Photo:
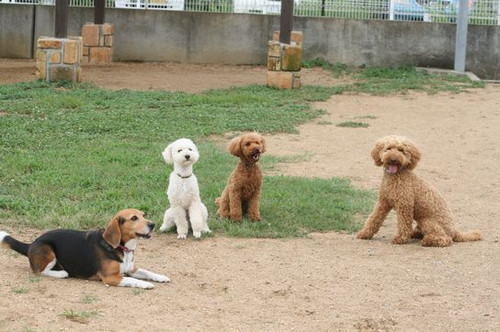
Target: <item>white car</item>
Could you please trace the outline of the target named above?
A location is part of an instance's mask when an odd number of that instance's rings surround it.
[[[115,0],[115,8],[139,8],[144,9],[147,2],[147,9],[171,10],[175,10],[180,11],[184,10],[184,0]]]
[[[281,14],[281,0],[234,0],[233,3],[234,9],[234,13],[251,13],[272,14]]]

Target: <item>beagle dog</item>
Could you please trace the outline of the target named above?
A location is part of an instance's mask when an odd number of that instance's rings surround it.
[[[134,287],[146,289],[154,288],[153,284],[140,279],[162,282],[170,281],[168,277],[142,269],[134,267],[134,255],[138,238],[151,238],[154,227],[154,223],[146,219],[144,212],[134,209],[126,209],[117,213],[115,217],[111,220],[105,230],[81,231],[65,229],[53,230],[43,234],[29,244],[18,241],[5,232],[0,232],[0,244],[28,257],[31,269],[35,273],[57,278],[74,277],[78,278],[102,280],[104,284],[111,286]]]

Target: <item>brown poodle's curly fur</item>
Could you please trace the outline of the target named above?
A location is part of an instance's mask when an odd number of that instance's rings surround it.
[[[227,184],[220,197],[214,201],[218,206],[217,214],[223,218],[229,218],[236,221],[241,221],[245,210],[249,219],[253,221],[261,220],[259,205],[260,201],[262,181],[262,172],[260,167],[257,163],[262,153],[266,152],[266,146],[264,138],[256,132],[244,134],[234,139],[230,144],[228,149],[231,154],[240,158],[238,166],[234,169],[229,178]]]
[[[379,200],[374,210],[367,220],[363,228],[356,236],[360,239],[370,239],[377,233],[388,213],[393,209],[397,212],[397,234],[392,241],[393,244],[406,244],[410,238],[422,239],[421,244],[425,246],[433,246],[440,247],[449,246],[452,241],[460,242],[481,240],[481,235],[479,231],[464,233],[457,230],[454,224],[454,217],[445,200],[430,184],[412,172],[421,158],[421,154],[413,142],[404,137],[393,135],[381,139],[377,141],[371,153],[376,165],[384,167],[384,174],[379,193]],[[413,219],[417,225],[412,229]]]

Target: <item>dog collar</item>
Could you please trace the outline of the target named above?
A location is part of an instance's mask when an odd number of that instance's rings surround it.
[[[123,245],[119,245],[118,248],[119,248],[125,253],[135,252],[134,251],[134,250],[127,247]]]
[[[178,173],[176,173],[177,175],[178,176],[183,179],[186,179],[192,176],[192,173],[186,176],[183,176]]]

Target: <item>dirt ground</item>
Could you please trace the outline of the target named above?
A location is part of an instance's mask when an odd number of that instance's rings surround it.
[[[484,241],[472,243],[456,243],[446,248],[424,248],[417,242],[396,246],[389,244],[396,231],[395,215],[391,213],[380,232],[370,241],[357,240],[354,234],[311,234],[308,238],[279,240],[263,239],[234,239],[217,235],[197,241],[190,237],[186,241],[177,240],[174,234],[158,234],[150,240],[141,242],[136,257],[137,265],[169,276],[172,282],[148,291],[107,287],[98,281],[62,280],[32,276],[26,259],[6,250],[0,250],[0,331],[11,331],[292,331],[500,331],[500,234],[498,224],[500,193],[500,177],[495,165],[500,159],[500,85],[489,85],[485,88],[460,94],[427,95],[420,93],[384,97],[340,95],[314,106],[328,111],[324,116],[300,127],[300,134],[268,136],[269,154],[298,156],[297,162],[284,164],[274,173],[312,177],[349,177],[356,186],[376,190],[383,172],[373,164],[369,154],[375,140],[389,134],[403,134],[412,138],[420,146],[423,158],[415,171],[434,184],[449,202],[461,229],[481,229]],[[146,64],[118,63],[103,67],[84,67],[84,79],[109,89],[163,89],[193,92],[250,83],[265,84],[266,68],[258,66],[213,66],[164,63]],[[0,60],[0,84],[34,79],[33,61]],[[320,69],[302,69],[304,84],[335,84],[339,82]],[[368,128],[343,128],[335,126],[340,122],[354,119],[370,123]],[[6,229],[20,239],[31,240],[38,234],[26,229]]]

